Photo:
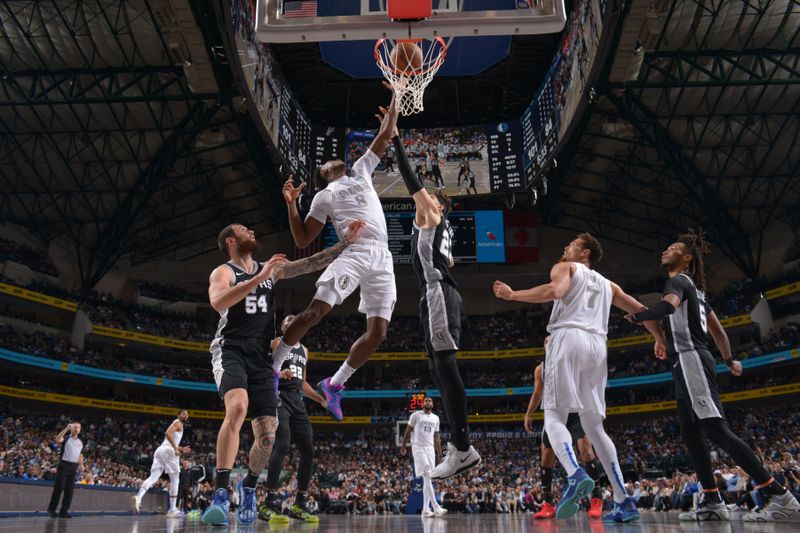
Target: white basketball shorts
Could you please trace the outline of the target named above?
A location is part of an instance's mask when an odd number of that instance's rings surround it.
[[[551,336],[545,362],[544,375],[543,409],[556,409],[579,413],[593,412],[605,417],[606,408],[605,401],[605,391],[607,380],[607,348],[606,337],[575,328],[558,328]]]
[[[350,245],[330,264],[316,282],[317,291],[314,298],[332,306],[339,305],[356,290],[360,286],[360,302],[358,310],[369,318],[380,317],[390,321],[397,298],[392,256],[386,243],[369,239],[365,239]]]
[[[433,447],[429,446],[412,446],[412,454],[414,462],[414,467],[416,476],[419,477],[431,472],[436,466],[435,459],[435,452]]]
[[[151,472],[154,471],[159,470],[168,474],[176,474],[180,472],[179,458],[171,447],[160,446],[154,454]]]

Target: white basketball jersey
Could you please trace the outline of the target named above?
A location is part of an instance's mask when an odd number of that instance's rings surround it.
[[[172,435],[176,446],[179,446],[183,435],[183,431],[174,431]],[[166,447],[173,448],[169,441],[165,438],[163,442],[162,441],[161,447]],[[176,421],[180,421],[177,418],[173,423]]]
[[[409,419],[409,425],[413,427],[413,431],[411,435],[411,443],[413,447],[434,447],[434,434],[439,431],[439,417],[433,413],[427,414],[421,410],[413,413]]]
[[[572,263],[575,267],[575,271],[572,276],[570,288],[560,300],[556,300],[553,307],[547,329],[550,334],[560,328],[576,328],[607,337],[608,323],[612,297],[611,283],[597,272],[580,263]]]
[[[372,181],[372,173],[380,161],[379,157],[369,150],[354,164],[350,175],[346,175],[328,184],[328,186],[314,196],[308,216],[324,223],[329,216],[340,240],[346,236],[348,224],[356,220],[362,220],[367,224],[361,233],[361,237],[388,243],[388,235],[383,208]]]

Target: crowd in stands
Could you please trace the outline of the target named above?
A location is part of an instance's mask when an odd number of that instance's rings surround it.
[[[160,283],[144,280],[139,280],[135,282],[140,296],[152,298],[170,302],[177,302],[182,301],[187,302],[208,303],[208,294],[204,292],[202,293],[194,292],[187,289],[170,284]]]
[[[133,350],[112,352],[88,349],[80,350],[72,346],[66,338],[41,332],[25,333],[7,325],[0,325],[0,346],[15,351],[93,367],[158,377],[212,383],[209,357],[200,353],[179,359],[172,357],[166,358],[146,352],[140,353]],[[426,389],[431,387],[426,361],[404,363],[402,371],[370,364],[351,378],[349,387],[356,389]],[[462,377],[467,388],[491,388],[529,386],[533,384],[532,371],[538,360],[524,359],[497,362],[488,371],[486,365],[461,365]],[[611,351],[608,359],[609,377],[613,379],[668,371],[667,363],[653,358],[649,344],[620,351]],[[751,340],[747,336],[743,345],[733,344],[733,353],[739,360],[800,346],[800,324],[789,323],[774,330],[762,340]],[[309,370],[310,382],[330,371],[336,363],[315,361],[312,354]],[[472,317],[478,322],[490,322],[494,317]],[[356,327],[343,319],[337,319],[349,327]],[[514,323],[509,317],[505,322]],[[405,336],[397,333],[398,339]]]
[[[9,240],[0,238],[0,263],[11,261],[27,266],[33,271],[55,277],[60,275],[55,266],[49,258],[46,253],[24,244]]]
[[[402,512],[412,480],[409,456],[399,455],[393,430],[376,428],[358,434],[323,431],[315,437],[315,468],[310,493],[320,513],[385,514]],[[436,485],[437,496],[451,512],[506,513],[536,511],[541,505],[538,437],[523,433],[520,427],[490,427],[472,427],[474,446],[481,451],[484,461],[479,468]],[[692,504],[692,495],[700,490],[690,466],[674,415],[635,421],[612,418],[606,428],[617,446],[621,466],[630,491],[641,507],[655,510],[686,509]],[[135,488],[145,476],[154,450],[161,442],[169,419],[120,419],[113,416],[82,416],[85,468],[78,482]],[[728,418],[733,430],[755,449],[769,470],[796,494],[800,491],[800,412],[795,404],[776,404],[767,408],[739,407],[730,410]],[[0,412],[0,477],[31,479],[52,479],[58,456],[55,435],[69,421],[66,417],[13,412],[7,407]],[[752,499],[747,496],[751,481],[725,454],[710,447],[718,484],[728,504],[752,508]],[[192,448],[185,458],[195,464],[202,464],[211,475],[214,462],[213,450],[218,422],[190,419],[182,443]],[[287,503],[292,501],[296,483],[291,464],[297,454],[291,454],[282,473],[281,493]],[[201,508],[208,504],[213,485],[203,485],[191,505]],[[244,432],[236,467],[246,467],[246,451],[251,443],[248,432]],[[557,469],[556,497],[565,474]],[[607,501],[611,496],[602,479],[603,495]],[[442,436],[445,442],[448,436],[445,423]]]

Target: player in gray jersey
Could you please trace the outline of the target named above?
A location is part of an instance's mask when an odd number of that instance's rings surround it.
[[[643,311],[645,307],[590,267],[602,258],[602,248],[598,240],[588,233],[581,233],[565,248],[561,260],[550,270],[551,282],[527,290],[515,291],[501,281],[495,281],[493,289],[496,297],[507,300],[531,303],[554,302],[547,330],[551,336],[544,374],[544,396],[543,401],[545,428],[556,455],[569,476],[568,483],[556,510],[556,518],[568,518],[579,510],[578,502],[590,493],[596,484],[577,461],[566,424],[570,412],[578,412],[585,432],[593,444],[613,488],[615,507],[603,520],[618,522],[628,522],[640,519],[635,501],[627,495],[614,444],[604,430],[605,406],[605,390],[607,379],[607,332],[610,307],[614,305],[629,313]],[[663,334],[657,322],[649,321],[646,326],[656,339],[655,352],[661,355],[665,349]]]
[[[662,253],[661,264],[669,274],[661,300],[649,310],[627,316],[630,320],[637,323],[646,320],[662,320],[667,333],[667,345],[673,377],[681,434],[703,490],[703,495],[694,509],[679,516],[680,520],[690,521],[729,520],[729,512],[716,487],[709,450],[703,434],[731,457],[755,482],[760,501],[758,507],[744,517],[746,521],[757,522],[780,520],[799,513],[800,505],[794,496],[773,477],[746,443],[732,432],[725,419],[716,376],[716,363],[708,347],[709,332],[722,355],[723,360],[734,376],[742,375],[741,363],[732,359],[731,347],[726,333],[715,313],[706,300],[703,256],[711,250],[702,233],[691,231],[682,235]]]
[[[418,177],[412,170],[396,128],[394,128],[392,139],[398,158],[398,165],[405,184],[415,203],[415,218],[412,239],[412,265],[419,281],[420,295],[420,317],[431,376],[441,394],[453,436],[445,459],[431,471],[431,480],[441,480],[454,476],[480,464],[481,458],[470,442],[467,420],[467,397],[456,359],[460,338],[461,326],[462,300],[456,283],[450,271],[453,264],[449,243],[446,218],[451,201],[443,193],[431,194],[423,187]],[[381,108],[379,118],[385,116],[390,110]]]

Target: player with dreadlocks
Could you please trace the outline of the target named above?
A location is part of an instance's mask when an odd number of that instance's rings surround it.
[[[727,335],[716,315],[707,302],[703,257],[710,252],[704,233],[691,230],[683,234],[662,253],[661,263],[670,276],[664,288],[662,300],[648,310],[625,316],[636,324],[648,320],[662,320],[666,332],[668,353],[672,368],[681,434],[703,490],[703,495],[694,509],[679,516],[682,521],[729,520],[729,513],[715,484],[710,454],[703,434],[736,461],[753,479],[760,498],[759,506],[745,516],[745,520],[756,522],[779,520],[800,511],[800,504],[790,492],[774,479],[761,463],[756,455],[730,428],[725,420],[716,377],[716,364],[708,346],[708,333],[712,337],[726,365],[734,376],[741,376],[742,364],[732,359],[731,348]]]

